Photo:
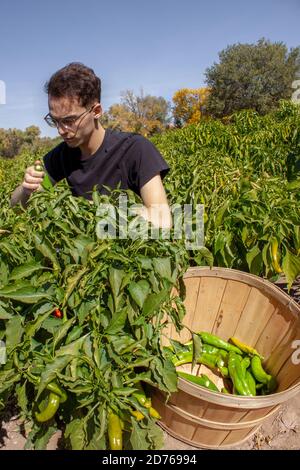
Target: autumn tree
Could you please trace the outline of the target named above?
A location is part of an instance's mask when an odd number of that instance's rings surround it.
[[[300,48],[293,48],[288,52],[287,47],[281,42],[273,43],[263,38],[255,44],[237,44],[229,46],[219,53],[219,62],[206,70],[206,82],[211,91],[207,101],[206,112],[212,116],[221,117],[242,109],[253,109],[261,114],[265,114],[277,107],[278,101],[282,99],[290,99],[293,92],[292,86],[297,68],[297,58]]]
[[[26,128],[25,131],[13,128],[14,129],[0,129],[0,157],[8,158],[12,158],[20,154],[22,151],[27,150],[33,153],[33,154],[39,150],[43,151],[43,150],[47,151],[56,145],[61,141],[60,137],[54,139],[46,137],[40,137],[40,131],[39,127],[33,125]]]
[[[184,88],[177,91],[173,96],[173,113],[174,123],[176,127],[181,127],[186,124],[198,123],[202,116],[206,101],[209,94],[209,88],[198,88],[196,89]]]
[[[136,95],[132,90],[127,90],[121,93],[121,103],[110,106],[109,110],[103,114],[101,121],[104,127],[108,127],[113,128],[127,132],[136,132],[146,136],[163,131],[170,122],[170,104],[162,97],[157,97],[150,95],[144,95],[143,91],[141,91],[140,95]]]

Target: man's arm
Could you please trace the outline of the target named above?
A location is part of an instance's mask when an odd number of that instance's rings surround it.
[[[27,168],[25,174],[23,182],[16,188],[11,197],[10,204],[12,208],[20,202],[25,209],[27,204],[27,203],[32,193],[37,190],[41,190],[41,185],[44,176],[44,172],[38,171],[35,170],[35,165],[42,163],[38,160],[37,160],[34,165]]]
[[[155,176],[143,186],[142,186],[140,191],[141,195],[144,205],[140,213],[145,219],[151,222],[154,226],[164,228],[172,228],[172,218],[170,209],[164,187],[163,186],[160,174]]]
[[[23,187],[23,183],[16,188],[12,194],[10,201],[10,206],[13,207],[17,205],[19,202],[24,207],[22,208],[26,208],[28,200],[31,194],[31,192],[27,192],[25,188]]]

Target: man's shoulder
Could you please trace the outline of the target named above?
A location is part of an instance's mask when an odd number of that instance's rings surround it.
[[[114,129],[106,129],[109,133],[109,139],[113,142],[121,142],[126,141],[132,143],[142,143],[148,140],[140,134],[133,132],[127,132]]]

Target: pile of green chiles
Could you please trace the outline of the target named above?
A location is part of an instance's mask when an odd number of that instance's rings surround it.
[[[186,364],[202,364],[210,368],[222,377],[224,382],[224,386],[221,390],[222,393],[229,393],[246,396],[266,395],[274,392],[278,386],[275,378],[264,370],[262,364],[263,357],[253,348],[243,343],[234,337],[230,338],[231,342],[227,342],[212,334],[205,332],[201,332],[193,335],[193,339],[187,343],[183,344],[173,340],[171,342],[171,346],[165,348],[166,352],[169,356],[176,367]],[[193,375],[179,370],[177,373],[180,377],[198,385],[208,388],[212,391],[219,392],[217,387],[205,374],[197,375]]]

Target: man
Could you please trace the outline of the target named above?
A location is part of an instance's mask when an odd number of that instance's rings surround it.
[[[101,100],[101,81],[95,74],[93,70],[80,63],[72,63],[54,73],[45,87],[48,97],[49,112],[45,118],[46,122],[52,127],[57,127],[59,133],[64,141],[44,156],[44,167],[54,185],[65,177],[74,195],[91,199],[91,191],[96,184],[100,192],[106,192],[104,186],[115,188],[119,185],[123,189],[131,189],[141,197],[144,205],[140,213],[145,219],[152,222],[155,226],[168,227],[172,225],[170,211],[162,180],[169,168],[161,155],[151,142],[138,134],[121,132],[104,129],[99,122],[102,113]],[[26,169],[23,182],[14,191],[11,198],[12,207],[20,202],[25,207],[30,196],[35,191],[40,190],[44,172],[36,171],[33,165]],[[39,164],[40,160],[34,163]]]

